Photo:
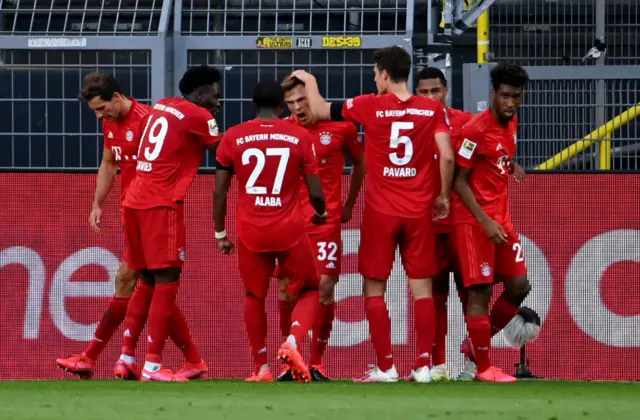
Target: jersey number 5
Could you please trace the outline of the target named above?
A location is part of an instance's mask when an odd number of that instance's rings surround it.
[[[266,161],[265,153],[261,150],[256,148],[249,148],[244,151],[242,155],[242,165],[249,165],[252,157],[256,157],[256,164],[247,182],[245,187],[247,194],[260,195],[269,194],[267,188],[263,186],[256,186],[255,184],[264,169]],[[271,194],[277,195],[280,194],[290,154],[290,148],[266,148],[266,156],[280,156],[275,179],[272,188]]]
[[[168,130],[168,120],[164,117],[160,117],[151,123],[155,116],[151,115],[148,120],[143,133],[138,152],[138,156],[140,157],[141,150],[146,138],[153,147],[144,147],[144,159],[147,161],[153,161],[158,158],[163,146]],[[147,133],[148,129],[148,137],[146,137]]]
[[[402,166],[406,165],[411,161],[413,154],[413,147],[412,140],[407,136],[401,135],[401,131],[407,130],[411,130],[415,127],[413,122],[393,122],[391,125],[390,148],[393,149],[397,149],[400,144],[404,144],[405,151],[403,157],[399,157],[397,152],[390,153],[389,157],[392,163],[397,166]]]

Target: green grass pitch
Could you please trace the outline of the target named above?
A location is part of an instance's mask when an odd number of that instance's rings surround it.
[[[85,420],[170,419],[175,420],[245,419],[249,420],[294,419],[325,419],[329,420],[372,419],[404,420],[409,419],[470,419],[529,420],[538,419],[553,420],[576,419],[640,419],[640,384],[628,383],[537,381],[524,381],[514,384],[445,383],[422,385],[408,383],[386,384],[356,384],[339,381],[307,384],[287,383],[265,384],[248,384],[238,381],[196,381],[186,384],[123,382],[110,380],[92,381],[68,380],[64,381],[0,381],[0,419],[7,420],[35,419],[40,420]]]

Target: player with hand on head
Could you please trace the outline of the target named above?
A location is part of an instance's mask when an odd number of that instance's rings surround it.
[[[185,258],[186,235],[184,220],[184,201],[186,193],[196,175],[205,150],[215,150],[220,137],[218,127],[212,113],[219,108],[219,88],[220,72],[205,65],[189,69],[178,84],[183,97],[164,98],[155,105],[146,120],[137,159],[137,175],[130,187],[124,202],[125,236],[129,250],[129,266],[139,272],[140,281],[129,304],[125,325],[123,352],[118,364],[128,367],[135,363],[135,352],[139,336],[148,317],[149,327],[148,348],[142,376],[143,381],[186,381],[190,378],[197,378],[206,373],[207,368],[198,355],[188,358],[186,367],[176,374],[162,367],[162,352],[171,327],[173,334],[190,335],[186,320],[179,326],[172,324],[177,312],[176,298],[182,268]]]
[[[136,175],[137,154],[142,133],[141,123],[152,108],[147,105],[138,102],[133,98],[125,96],[117,80],[110,75],[98,73],[90,73],[84,78],[79,100],[87,103],[88,107],[95,112],[97,119],[102,118],[102,128],[104,136],[104,148],[89,222],[93,230],[101,236],[102,232],[100,225],[102,214],[102,206],[112,186],[119,166],[121,174],[121,191],[120,195],[121,209],[129,186]],[[84,378],[90,378],[95,371],[95,362],[111,338],[115,331],[125,319],[128,303],[135,288],[137,279],[136,272],[128,267],[127,260],[128,248],[125,246],[125,255],[116,275],[115,282],[115,293],[95,332],[95,336],[84,353],[65,359],[57,359],[56,363],[60,368]],[[199,355],[190,334],[172,334],[172,339],[185,355]],[[118,364],[113,371],[117,378],[139,380],[139,370],[133,365],[130,369]],[[176,316],[172,317],[172,324],[180,326],[184,317],[177,307]]]
[[[433,296],[436,316],[435,321],[435,334],[432,355],[432,361],[433,367],[430,373],[434,381],[449,380],[449,375],[446,363],[446,338],[448,327],[447,301],[449,294],[449,283],[450,273],[452,273],[458,285],[460,298],[464,307],[466,300],[466,292],[462,286],[459,272],[456,261],[455,250],[451,233],[451,216],[439,220],[436,224],[436,248],[440,271],[438,275],[433,281]],[[447,81],[441,70],[433,67],[426,67],[418,74],[416,91],[417,95],[435,99],[445,105],[452,132],[451,139],[453,141],[466,122],[470,120],[473,114],[450,107],[446,107],[446,100],[448,93]],[[455,199],[452,192],[451,203]]]
[[[409,379],[418,382],[431,382],[430,369],[435,317],[431,278],[438,274],[435,245],[434,208],[437,219],[447,216],[449,208],[449,197],[454,170],[454,160],[444,106],[438,101],[410,94],[407,82],[411,69],[411,56],[402,48],[395,46],[378,50],[373,54],[375,81],[379,94],[361,95],[343,102],[326,103],[320,95],[315,77],[299,69],[291,74],[304,82],[312,111],[319,120],[349,120],[362,124],[366,132],[365,153],[367,163],[366,192],[359,255],[359,270],[364,278],[365,310],[371,337],[377,357],[377,365],[357,381],[366,382],[395,382],[399,378],[393,362],[391,340],[391,324],[385,300],[386,282],[391,272],[398,245],[414,302],[414,316],[418,354]],[[436,162],[433,157],[437,150],[440,155],[441,184],[436,186]]]
[[[292,115],[287,119],[293,123],[308,130],[311,136],[318,164],[320,178],[327,202],[328,219],[326,224],[319,226],[311,223],[311,215],[316,211],[309,202],[306,184],[301,184],[300,202],[306,221],[306,230],[316,252],[316,264],[320,279],[320,311],[314,323],[309,364],[313,381],[327,381],[328,377],[322,361],[329,339],[335,312],[335,287],[339,279],[342,253],[341,224],[349,221],[365,176],[364,155],[364,147],[359,137],[356,126],[350,122],[315,121],[310,109],[304,85],[299,79],[292,77],[285,80],[282,84],[284,90],[285,100]],[[279,275],[277,267],[276,276],[280,278],[280,326],[284,338],[288,337],[291,325],[291,315],[295,302],[286,300],[287,278]],[[342,206],[342,181],[345,159],[345,153],[349,155],[352,167],[348,197]],[[294,379],[290,369],[286,369],[276,380],[281,381],[290,381]]]
[[[453,216],[455,227],[455,243],[464,284],[468,291],[468,300],[465,315],[470,338],[464,341],[461,349],[466,356],[477,364],[476,380],[490,382],[516,382],[515,378],[494,367],[490,359],[491,337],[503,329],[519,313],[519,307],[531,290],[522,247],[512,222],[508,204],[508,186],[509,176],[512,171],[512,160],[516,152],[517,119],[516,113],[521,104],[525,85],[529,79],[526,71],[519,65],[502,63],[491,69],[492,97],[490,108],[474,116],[462,129],[456,157],[457,169],[454,185],[459,200],[454,201]],[[494,280],[503,281],[504,291],[488,313]]]
[[[234,171],[238,179],[239,193],[236,220],[238,239],[238,260],[240,273],[245,287],[244,317],[255,368],[248,382],[273,382],[273,376],[267,362],[267,320],[265,305],[269,282],[277,261],[283,275],[288,278],[287,299],[295,301],[290,334],[279,349],[278,355],[280,360],[290,366],[294,379],[304,382],[310,381],[310,373],[298,350],[312,326],[320,306],[318,289],[319,281],[315,263],[315,254],[305,228],[305,212],[299,205],[301,177],[307,185],[309,201],[314,210],[311,220],[318,225],[326,223],[328,216],[311,137],[305,129],[279,118],[284,106],[284,91],[275,80],[258,83],[252,96],[257,118],[233,127],[226,132],[217,151],[217,164],[214,209],[215,235],[219,252],[226,254],[233,252],[233,244],[229,241],[225,227],[227,194]]]

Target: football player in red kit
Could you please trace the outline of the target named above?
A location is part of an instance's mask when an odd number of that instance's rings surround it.
[[[306,215],[299,204],[301,177],[307,185],[309,201],[314,210],[311,218],[315,224],[325,224],[328,217],[311,138],[307,130],[279,118],[284,106],[284,91],[275,80],[258,83],[254,91],[253,102],[257,115],[256,119],[234,126],[226,132],[216,154],[217,162],[214,210],[215,227],[218,250],[226,254],[233,252],[233,245],[227,237],[225,226],[227,195],[233,171],[238,178],[239,196],[237,207],[238,263],[245,290],[244,316],[255,368],[248,382],[273,382],[273,376],[267,362],[267,321],[265,303],[269,283],[277,260],[284,276],[288,277],[287,296],[296,301],[292,316],[293,320],[289,336],[280,347],[278,354],[280,360],[289,365],[296,380],[306,382],[310,380],[310,373],[298,350],[313,323],[320,306],[318,288],[319,282],[312,245],[305,231]]]
[[[320,311],[314,323],[309,364],[311,376],[314,381],[327,381],[328,377],[322,361],[323,356],[329,340],[335,313],[335,287],[339,279],[342,253],[341,224],[349,221],[365,176],[364,155],[364,146],[360,140],[356,126],[350,122],[315,121],[309,107],[304,85],[298,78],[287,78],[282,84],[285,94],[285,100],[292,114],[287,120],[308,130],[312,138],[318,164],[320,178],[327,202],[328,219],[326,225],[318,226],[311,223],[311,215],[315,212],[309,201],[305,183],[301,185],[300,202],[307,221],[306,230],[316,251],[316,264],[320,279]],[[288,279],[280,276],[280,325],[283,337],[288,337],[291,324],[291,314],[295,302],[285,300]],[[347,199],[342,206],[342,181],[345,159],[345,154],[349,155],[352,166],[351,179]],[[276,380],[281,381],[293,381],[290,369],[286,369]]]
[[[186,193],[196,174],[206,148],[214,150],[220,138],[218,127],[212,113],[219,107],[219,86],[220,74],[216,69],[206,66],[190,68],[184,75],[179,86],[182,97],[166,98],[158,101],[146,119],[137,158],[137,174],[128,191],[124,203],[125,237],[129,251],[129,267],[139,271],[140,281],[128,306],[122,355],[118,363],[128,367],[135,363],[135,351],[140,333],[148,317],[149,327],[148,348],[141,380],[146,381],[187,381],[189,376],[199,376],[197,372],[206,372],[206,367],[202,361],[192,364],[189,369],[173,374],[170,370],[162,368],[162,352],[170,330],[170,321],[174,316],[180,274],[186,255],[186,237],[184,221],[184,201]],[[190,333],[185,321],[179,332],[186,335]]]
[[[117,80],[108,74],[90,73],[84,79],[79,99],[95,112],[97,118],[102,118],[102,129],[104,137],[104,148],[89,222],[93,230],[99,234],[103,234],[100,225],[102,213],[102,206],[112,186],[119,166],[121,182],[120,202],[123,202],[129,187],[136,174],[137,153],[142,132],[141,122],[151,110],[150,106],[138,102],[133,98],[124,95]],[[57,365],[66,371],[88,379],[95,371],[96,361],[116,330],[124,320],[128,303],[136,285],[136,272],[128,268],[127,259],[128,248],[125,247],[125,256],[118,269],[115,280],[115,293],[95,332],[94,338],[83,353],[69,358],[56,360]],[[172,334],[172,338],[185,355],[194,355],[200,360],[198,352],[189,334]],[[127,369],[118,363],[114,370],[115,376],[124,379],[139,379],[138,369]],[[171,322],[179,327],[185,319],[178,307]]]
[[[364,125],[366,139],[365,146],[367,169],[365,202],[359,254],[359,270],[364,278],[365,310],[378,363],[357,381],[370,382],[395,382],[399,378],[393,362],[391,339],[391,324],[385,300],[386,282],[391,273],[397,245],[399,246],[403,264],[409,279],[409,287],[414,299],[414,317],[418,355],[408,379],[418,382],[431,382],[430,369],[435,317],[431,279],[438,274],[435,245],[434,209],[437,218],[447,216],[449,208],[449,197],[454,168],[454,161],[444,107],[439,101],[410,94],[407,82],[411,69],[411,55],[401,48],[396,46],[377,50],[374,54],[374,73],[379,95],[362,95],[343,102],[326,103],[320,95],[315,77],[299,69],[291,74],[305,83],[312,110],[319,120],[350,120]],[[440,155],[441,185],[436,185],[436,162],[433,157],[437,149]]]
[[[436,250],[438,257],[440,274],[433,280],[433,296],[436,315],[434,345],[433,343],[431,376],[434,381],[449,380],[449,375],[446,363],[446,338],[448,326],[447,303],[449,292],[449,285],[450,273],[454,273],[454,278],[459,281],[459,274],[456,269],[456,260],[451,231],[451,216],[438,220],[436,225],[437,241]],[[426,67],[418,74],[416,91],[418,95],[439,100],[446,108],[446,100],[448,93],[447,81],[441,70],[433,67]],[[448,107],[446,109],[452,132],[451,140],[455,139],[457,134],[473,115],[471,113]],[[464,289],[460,287],[459,293],[464,306],[466,294]]]
[[[530,289],[522,246],[512,222],[508,204],[508,182],[516,149],[517,123],[516,113],[522,101],[524,87],[530,78],[521,66],[513,64],[499,64],[491,70],[492,96],[491,107],[473,117],[462,129],[456,159],[458,168],[454,184],[458,199],[454,201],[453,213],[455,228],[455,243],[464,284],[468,291],[468,300],[465,315],[470,338],[463,343],[462,351],[477,364],[476,380],[490,382],[513,382],[517,380],[493,366],[490,357],[491,337],[505,327],[518,312]],[[493,283],[498,279],[504,283],[504,291],[488,313]]]

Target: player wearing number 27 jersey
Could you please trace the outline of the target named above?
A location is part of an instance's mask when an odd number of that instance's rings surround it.
[[[265,305],[269,282],[277,260],[283,273],[290,281],[287,290],[289,300],[295,300],[290,334],[279,350],[279,359],[291,367],[294,378],[306,382],[310,380],[310,373],[297,349],[312,326],[319,308],[318,284],[319,280],[315,265],[314,251],[305,230],[306,221],[299,205],[300,184],[303,177],[309,190],[309,199],[315,210],[313,218],[317,224],[326,222],[325,200],[318,174],[318,169],[313,150],[313,143],[307,130],[278,118],[283,109],[284,95],[282,87],[275,81],[258,83],[252,99],[258,118],[228,129],[217,151],[216,191],[214,209],[216,235],[219,252],[228,253],[233,249],[225,230],[226,196],[230,183],[230,175],[233,169],[238,179],[239,195],[237,206],[238,260],[240,273],[245,287],[245,322],[255,366],[253,374],[247,381],[273,382],[273,376],[267,363],[267,324]]]
[[[431,278],[438,273],[435,247],[434,204],[437,200],[438,216],[446,216],[453,171],[453,156],[449,136],[449,129],[443,105],[435,100],[412,95],[406,85],[411,68],[411,56],[399,46],[380,49],[374,53],[375,79],[379,94],[358,96],[343,103],[328,104],[320,97],[315,78],[304,71],[296,71],[292,75],[304,81],[318,119],[347,120],[363,124],[365,132],[365,154],[367,165],[365,201],[359,255],[359,270],[364,278],[365,308],[378,365],[366,373],[360,382],[393,382],[399,380],[392,356],[389,315],[384,298],[386,283],[393,266],[396,247],[400,246],[400,251],[414,300],[414,315],[418,355],[409,379],[421,382],[430,382],[429,366],[434,333],[434,306],[431,294]],[[436,185],[437,166],[434,157],[437,142],[443,174],[441,185]]]

